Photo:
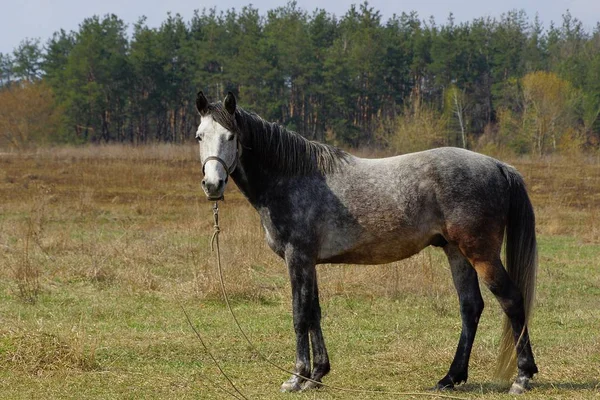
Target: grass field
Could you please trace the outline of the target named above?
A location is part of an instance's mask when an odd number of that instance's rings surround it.
[[[460,328],[458,304],[445,257],[440,250],[428,249],[411,259],[384,266],[319,265],[324,330],[333,367],[325,382],[332,385],[373,390],[383,393],[359,394],[326,389],[300,394],[280,394],[278,388],[287,375],[269,366],[254,353],[239,334],[220,296],[214,260],[209,243],[212,230],[212,209],[199,190],[200,170],[193,145],[134,148],[116,146],[48,149],[30,153],[0,153],[0,398],[74,398],[188,398],[217,399],[229,397],[216,386],[228,388],[184,318],[183,305],[229,376],[246,396],[253,399],[381,399],[407,397],[382,392],[424,392],[445,374],[454,354]],[[526,178],[537,215],[540,262],[536,308],[530,330],[540,372],[526,398],[600,398],[600,160],[555,157],[539,160],[510,160]],[[282,367],[293,368],[294,348],[289,285],[284,265],[266,246],[256,213],[232,186],[221,206],[221,241],[226,283],[240,322],[261,352]],[[448,394],[464,398],[507,398],[508,385],[492,380],[502,316],[498,304],[484,288],[486,304],[472,356],[469,383]]]

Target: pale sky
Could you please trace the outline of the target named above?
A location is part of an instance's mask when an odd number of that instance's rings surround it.
[[[234,8],[239,11],[244,6],[251,4],[263,15],[269,10],[285,5],[288,0],[161,0],[96,0],[88,1],[76,0],[2,0],[0,8],[0,53],[10,53],[24,38],[40,38],[43,44],[55,32],[62,28],[67,31],[76,30],[83,19],[95,15],[115,14],[131,27],[142,15],[146,16],[148,25],[157,28],[166,18],[167,12],[180,13],[185,21],[189,21],[195,9],[211,8],[216,6],[218,11]],[[416,11],[421,19],[428,19],[433,15],[438,24],[445,23],[450,12],[454,14],[455,22],[462,22],[485,16],[498,17],[503,13],[516,9],[523,9],[532,20],[537,13],[546,27],[551,21],[560,24],[563,15],[568,8],[574,17],[581,20],[586,31],[591,32],[600,18],[600,0],[512,0],[496,1],[474,0],[460,0],[453,2],[438,0],[419,0],[412,2],[407,2],[384,0],[372,0],[368,3],[376,10],[380,10],[384,22],[395,13]],[[341,0],[298,0],[297,4],[301,8],[311,12],[320,7],[339,17],[345,14],[351,4],[359,4],[363,1]]]

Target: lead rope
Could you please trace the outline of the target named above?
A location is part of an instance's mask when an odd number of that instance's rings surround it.
[[[206,344],[197,328],[193,324],[190,317],[181,302],[177,300],[178,303],[183,312],[188,323],[199,340],[205,351],[209,356],[220,373],[227,381],[237,394],[234,393],[226,389],[209,379],[207,379],[213,386],[226,393],[237,400],[243,399],[244,400],[249,400],[237,387],[225,372],[215,357],[210,350],[207,344]],[[215,232],[213,235],[211,242],[211,252],[213,248],[212,244],[219,232],[218,219],[218,206],[216,201],[214,206],[215,218],[215,227],[214,225]]]
[[[219,240],[220,229],[219,224],[218,211],[219,213],[218,202],[216,200],[213,206],[214,226],[214,230],[211,241],[211,251],[216,251],[216,257],[219,277],[222,294],[228,309],[239,331],[252,350],[264,361],[280,371],[296,376],[307,381],[312,382],[322,387],[334,390],[355,393],[383,394],[405,396],[416,396],[451,399],[466,400],[462,397],[446,395],[435,393],[413,392],[402,392],[380,391],[374,390],[345,388],[326,384],[303,376],[295,372],[286,369],[276,364],[260,352],[254,344],[248,337],[239,322],[236,315],[231,306],[227,292],[225,287],[221,263]],[[227,378],[236,391],[241,395],[233,383]]]
[[[198,330],[194,326],[188,314],[185,309],[181,303],[179,304],[186,318],[188,323],[201,343],[204,349],[210,357],[215,365],[219,371],[233,388],[237,392],[241,398],[245,400],[249,400],[236,386],[222,368],[204,341]],[[241,399],[237,395],[231,392],[209,379],[207,379],[213,386],[223,391],[236,399]]]

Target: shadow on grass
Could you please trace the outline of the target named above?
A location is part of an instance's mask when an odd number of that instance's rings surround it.
[[[561,390],[600,390],[600,380],[592,380],[584,382],[546,382],[534,383],[532,388],[543,390],[550,390],[554,389]]]
[[[584,382],[531,382],[531,390],[541,391],[562,390],[580,391],[591,390],[600,390],[600,380],[591,380]],[[508,383],[498,383],[490,382],[488,383],[467,383],[459,386],[454,390],[456,392],[488,394],[497,393],[507,393],[511,385]]]

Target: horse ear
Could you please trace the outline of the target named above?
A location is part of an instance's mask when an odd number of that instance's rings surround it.
[[[208,105],[208,101],[201,90],[197,93],[196,102],[196,106],[197,110],[201,115],[205,113],[207,111]]]
[[[228,93],[224,101],[224,105],[226,110],[232,115],[235,113],[236,107],[236,100],[234,95],[232,92],[228,92]]]

